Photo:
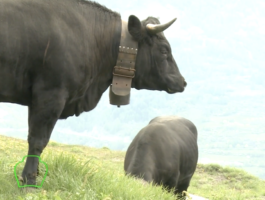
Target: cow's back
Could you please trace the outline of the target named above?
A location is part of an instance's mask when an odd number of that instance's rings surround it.
[[[163,116],[152,119],[149,124],[157,126],[163,124],[166,128],[164,134],[169,134],[171,138],[168,138],[168,143],[172,147],[168,150],[175,155],[178,150],[177,156],[173,157],[177,160],[174,166],[178,166],[178,170],[180,171],[179,184],[187,179],[190,179],[195,171],[198,159],[197,131],[196,126],[189,120],[185,118],[176,116]],[[159,134],[160,138],[162,138],[165,136],[163,134]]]
[[[173,176],[177,176],[178,172],[180,172],[179,181],[190,179],[195,170],[198,158],[197,135],[197,130],[194,124],[187,119],[175,116],[168,116],[164,117],[158,117],[151,120],[149,124],[139,132],[130,145],[126,153],[124,169],[125,169],[126,173],[134,175],[139,177],[148,172],[152,171],[152,181],[158,182],[165,182]]]

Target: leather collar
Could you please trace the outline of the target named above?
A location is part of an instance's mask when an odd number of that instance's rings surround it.
[[[137,53],[138,43],[130,34],[128,30],[128,22],[122,20],[121,37],[118,56],[116,64],[113,71],[112,90],[112,92],[116,95],[121,96],[125,96],[130,94],[132,78],[134,78],[135,74],[135,64]]]

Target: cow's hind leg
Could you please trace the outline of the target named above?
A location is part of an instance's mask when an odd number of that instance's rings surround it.
[[[167,189],[168,191],[172,191],[172,189],[174,193],[177,197],[177,199],[183,199],[183,193],[181,192],[186,191],[187,191],[187,187],[188,189],[190,179],[187,179],[183,181],[179,182],[180,172],[179,172],[176,174],[172,175],[170,179],[165,183],[163,184]]]
[[[170,192],[173,190],[175,194],[179,194],[177,192],[177,188],[179,176],[179,172],[178,174],[172,175],[171,178],[170,178],[165,182],[163,183],[164,189],[165,187],[167,191]]]
[[[47,91],[37,92],[41,95],[33,95],[32,102],[28,109],[28,122],[29,126],[28,139],[29,148],[28,149],[28,155],[35,155],[40,156],[43,150],[46,146],[50,138],[51,133],[65,105],[65,101],[64,94],[57,90],[52,91]],[[36,185],[36,178],[38,169],[39,159],[36,157],[27,157],[26,163],[22,173],[22,177],[25,184],[30,185]]]
[[[186,191],[187,192],[190,182],[190,178],[188,178],[182,181],[180,182],[182,183],[178,183],[177,188],[176,186],[175,194],[179,196],[182,196],[183,191]]]
[[[149,183],[151,183],[153,180],[152,172],[150,171],[148,171],[144,173],[143,176],[144,181],[145,181]]]

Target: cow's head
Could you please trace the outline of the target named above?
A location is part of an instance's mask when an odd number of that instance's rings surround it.
[[[169,43],[165,37],[162,31],[169,27],[175,20],[173,20],[166,24],[160,24],[159,20],[153,17],[149,17],[145,20],[141,21],[135,16],[131,15],[128,22],[128,30],[134,39],[138,41],[138,51],[136,61],[136,72],[135,77],[132,82],[132,87],[139,89],[159,90],[163,90],[169,93],[183,92],[185,87],[187,84],[185,80],[179,71],[178,67],[172,55],[171,48]]]

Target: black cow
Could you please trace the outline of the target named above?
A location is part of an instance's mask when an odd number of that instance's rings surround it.
[[[139,132],[130,145],[126,153],[124,164],[124,169],[127,175],[129,174],[138,178],[142,178],[146,181],[165,186],[169,190],[174,189],[175,194],[181,195],[182,191],[187,191],[190,181],[195,171],[198,159],[197,130],[194,124],[189,120],[175,116],[167,116],[163,117],[157,117],[150,121],[150,123]]]
[[[122,24],[127,24],[126,33],[138,47],[138,51],[135,63],[135,76],[132,80],[132,87],[138,89],[163,90],[169,93],[183,92],[186,83],[177,66],[171,53],[170,46],[162,31],[171,25],[173,21],[168,24],[162,25],[156,18],[150,17],[143,21],[132,15],[127,22],[122,21],[120,15],[96,3],[82,0],[0,0],[0,102],[8,102],[28,106],[28,140],[29,146],[28,155],[40,155],[47,144],[57,120],[66,118],[95,108],[102,95],[112,83],[113,75],[113,69],[117,62],[122,31]],[[36,184],[36,175],[38,163],[38,159],[34,157],[28,157],[22,175],[23,179],[30,185]]]

